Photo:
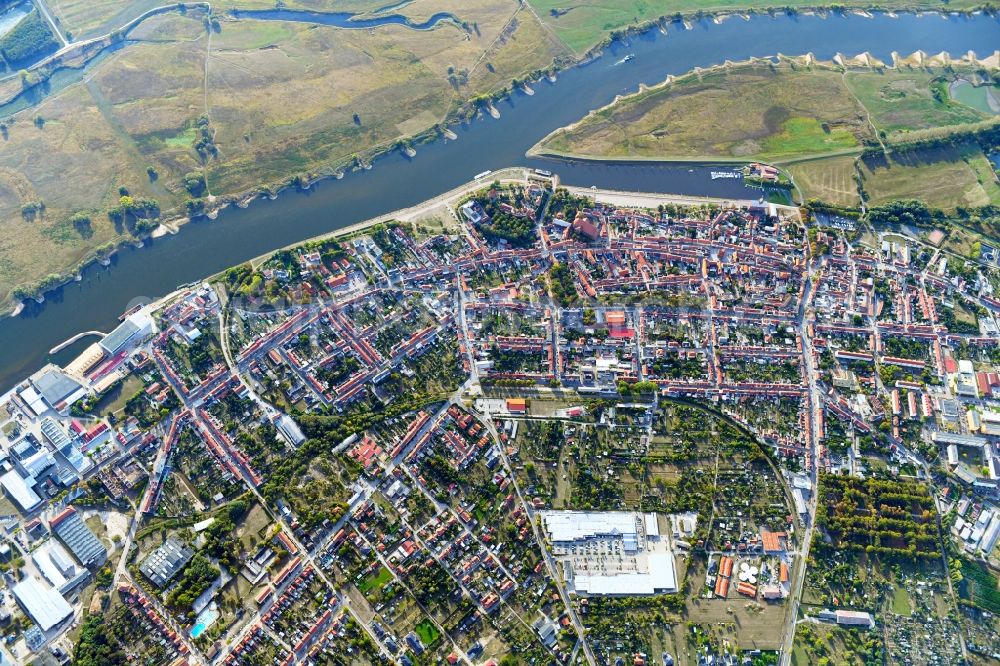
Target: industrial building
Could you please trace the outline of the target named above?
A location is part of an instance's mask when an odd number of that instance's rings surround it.
[[[161,588],[186,566],[193,556],[194,552],[175,538],[170,537],[158,548],[147,556],[140,565],[140,570],[144,576],[150,580],[157,588]]]
[[[835,610],[836,623],[840,625],[855,626],[860,626],[869,628],[874,626],[874,619],[868,612],[847,610]]]
[[[50,528],[84,567],[99,567],[107,560],[107,549],[85,523],[73,507],[68,507],[50,521]]]
[[[45,632],[62,623],[73,615],[73,609],[55,589],[47,588],[34,577],[29,576],[19,583],[13,586],[12,591],[17,602],[29,617]]]
[[[20,394],[32,411],[39,415],[46,411],[46,405],[51,409],[61,412],[65,410],[72,404],[86,395],[87,391],[76,381],[54,366],[50,366],[32,378],[31,385]]]
[[[638,596],[675,592],[677,588],[675,564],[668,540],[660,535],[657,515],[653,513],[613,512],[544,511],[540,513],[555,556],[562,564],[566,580],[572,591],[579,595],[610,596]]]
[[[113,356],[124,350],[132,343],[136,343],[153,331],[153,321],[149,316],[142,313],[136,313],[129,317],[98,343],[107,355]]]
[[[29,513],[35,510],[42,502],[41,498],[35,491],[35,478],[25,478],[14,469],[0,476],[0,483],[12,501],[17,504],[24,513]]]

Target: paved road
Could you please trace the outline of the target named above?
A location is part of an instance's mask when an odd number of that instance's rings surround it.
[[[43,0],[34,0],[34,4],[38,9],[40,13],[50,25],[50,27],[53,33],[60,41],[63,47],[67,46],[69,43],[51,15]]]
[[[525,500],[516,476],[511,465],[496,428],[490,416],[479,414],[480,418],[486,425],[497,445],[503,463],[511,479],[518,500],[527,514],[534,533],[535,539],[545,560],[550,579],[557,588],[562,601],[568,612],[589,665],[596,666],[596,659],[589,642],[586,638],[585,628],[574,607],[564,584],[558,573],[557,565],[545,545],[545,541],[536,517],[533,506]]]
[[[808,557],[815,526],[819,461],[819,438],[818,428],[822,399],[818,386],[811,339],[808,333],[809,313],[809,304],[813,295],[812,286],[813,270],[807,270],[805,276],[805,287],[796,319],[803,348],[803,361],[808,384],[811,415],[810,421],[811,431],[806,433],[812,461],[811,475],[812,491],[808,505],[808,523],[803,534],[803,541],[794,568],[792,582],[793,587],[789,599],[789,607],[783,631],[783,638],[781,654],[781,666],[790,666],[797,619],[806,572]]]

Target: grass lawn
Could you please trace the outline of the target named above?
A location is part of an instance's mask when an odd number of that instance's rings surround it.
[[[912,607],[908,593],[902,586],[897,585],[893,590],[892,609],[895,614],[903,616],[910,616],[912,613]]]
[[[787,170],[801,190],[805,199],[816,199],[837,205],[850,207],[857,206],[860,202],[855,179],[854,156],[841,156],[799,162],[786,166]]]
[[[248,552],[252,550],[256,545],[260,543],[266,533],[267,528],[271,525],[271,520],[266,511],[259,503],[255,502],[252,506],[249,512],[243,519],[238,527],[238,537],[241,543],[241,547]]]
[[[414,630],[424,645],[429,649],[433,649],[437,644],[440,638],[440,633],[436,626],[429,619],[425,619],[416,625]]]
[[[949,231],[945,241],[941,248],[963,256],[971,256],[972,244],[978,240],[977,236],[963,228],[955,225]]]
[[[689,580],[697,582],[688,593],[687,606],[685,617],[687,621],[708,625],[729,626],[724,631],[730,634],[727,638],[734,644],[745,650],[757,649],[770,650],[781,648],[782,632],[790,606],[786,603],[756,605],[748,602],[742,597],[725,600],[717,599],[704,599],[699,596],[702,591],[700,582],[704,580],[705,572],[704,561],[695,559],[683,576]]]
[[[824,129],[822,123],[815,118],[809,117],[793,117],[784,122],[779,133],[773,135],[764,140],[763,147],[766,153],[775,155],[788,154],[806,154],[849,149],[858,146],[857,138],[850,130],[841,127]]]
[[[366,595],[373,591],[380,590],[388,584],[392,579],[392,573],[384,567],[380,567],[378,571],[365,578],[358,586],[359,590]]]
[[[137,392],[143,388],[143,382],[141,378],[131,373],[115,387],[102,396],[101,400],[94,405],[93,413],[103,417],[111,414],[115,414],[123,410],[127,401]]]
[[[877,205],[893,200],[915,198],[925,201],[929,206],[945,209],[953,209],[957,206],[975,207],[1000,202],[1000,186],[989,171],[985,156],[977,145],[967,144],[955,147],[951,146],[896,155],[890,160],[862,160],[861,169],[865,189],[869,194],[871,205]]]
[[[891,134],[909,131],[976,122],[990,118],[990,114],[948,99],[947,86],[943,83],[938,83],[942,102],[935,98],[933,81],[945,73],[940,70],[903,69],[895,70],[887,69],[882,71],[849,72],[845,78],[848,86],[870,113],[873,121],[878,128]]]

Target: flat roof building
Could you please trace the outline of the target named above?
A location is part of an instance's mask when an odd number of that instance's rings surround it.
[[[32,511],[38,507],[42,501],[34,489],[35,482],[34,478],[26,478],[22,476],[17,471],[13,470],[0,476],[0,483],[10,498],[19,506],[22,511],[27,513]]]
[[[12,591],[19,605],[39,627],[42,631],[46,632],[73,616],[73,609],[55,589],[47,588],[34,577],[29,576],[19,583],[13,586]]]
[[[870,627],[874,626],[874,619],[868,612],[845,610],[835,610],[836,623],[841,625]]]
[[[563,566],[566,579],[574,593],[582,595],[609,596],[638,596],[673,592],[677,590],[676,570],[673,555],[666,540],[661,539],[657,515],[653,513],[616,512],[541,511],[545,528],[553,545],[553,553]]]
[[[58,411],[62,411],[69,405],[86,395],[86,390],[77,382],[53,366],[31,382],[48,406]]]
[[[114,356],[124,349],[133,341],[143,337],[151,332],[153,327],[152,321],[146,314],[136,313],[128,318],[98,343],[107,355]]]
[[[54,588],[59,588],[69,579],[74,577],[77,573],[77,569],[70,557],[59,543],[53,540],[46,547],[40,548],[32,553],[31,557],[38,569]]]

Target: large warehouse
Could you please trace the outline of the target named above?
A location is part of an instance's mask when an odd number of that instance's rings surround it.
[[[13,586],[12,591],[18,603],[22,608],[40,628],[44,633],[73,616],[73,609],[55,589],[46,588],[34,577],[28,576],[21,582]]]
[[[104,564],[107,558],[107,549],[85,523],[73,507],[68,507],[50,521],[50,528],[84,567],[98,567]]]
[[[608,596],[639,596],[675,592],[677,588],[675,563],[668,539],[661,537],[656,513],[611,512],[545,511],[540,513],[551,544],[553,554],[562,564],[565,578],[571,590],[579,595]]]

